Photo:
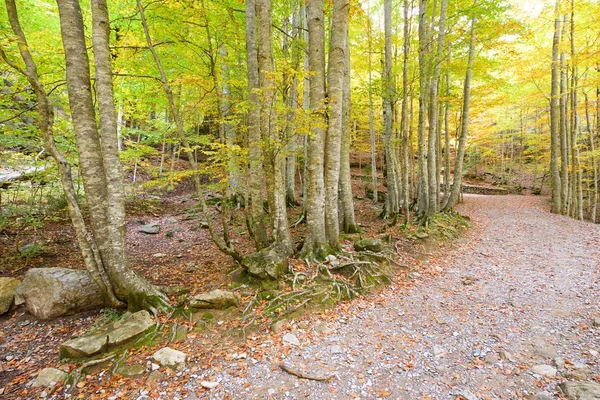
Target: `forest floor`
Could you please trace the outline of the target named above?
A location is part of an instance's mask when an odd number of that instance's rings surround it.
[[[215,372],[212,378],[221,382],[209,397],[297,399],[354,398],[435,399],[516,399],[545,394],[549,400],[559,398],[557,383],[567,380],[600,380],[600,328],[594,325],[594,318],[600,317],[598,302],[600,295],[600,229],[596,226],[549,213],[546,198],[526,196],[487,196],[467,195],[459,211],[470,216],[474,226],[466,241],[448,254],[438,254],[429,260],[442,270],[438,276],[425,275],[407,290],[391,286],[376,296],[356,302],[346,313],[334,315],[328,323],[313,318],[289,328],[301,345],[289,345],[276,340],[266,349],[269,354],[259,362],[245,361],[250,366],[243,377],[233,376],[229,371],[237,369],[238,361]],[[297,378],[279,368],[281,361],[308,375],[324,377],[334,374],[328,383]],[[549,366],[558,365],[556,374]]]
[[[546,198],[527,196],[489,196],[467,195],[458,211],[471,217],[472,228],[466,236],[450,246],[439,242],[439,248],[412,247],[399,256],[413,268],[413,273],[402,272],[389,287],[332,308],[313,312],[286,323],[274,331],[265,318],[246,334],[239,335],[240,319],[217,316],[207,329],[193,330],[185,341],[169,345],[188,354],[188,363],[184,371],[155,371],[152,384],[147,374],[138,378],[122,378],[100,368],[90,372],[72,394],[77,398],[233,398],[302,398],[484,399],[521,399],[545,391],[551,399],[558,399],[557,384],[565,380],[600,381],[600,330],[593,321],[600,317],[598,302],[600,295],[600,231],[597,226],[550,214]],[[167,204],[140,211],[132,210],[128,224],[132,262],[142,274],[155,283],[189,286],[194,294],[229,285],[234,265],[208,244],[206,229],[196,229],[197,217],[189,214],[194,203],[186,193],[174,193]],[[37,321],[21,310],[0,319],[0,341],[4,332],[5,343],[0,343],[0,393],[9,398],[64,397],[59,389],[54,395],[28,386],[42,367],[56,366],[70,372],[76,364],[58,362],[58,345],[73,334],[84,332],[115,315],[97,312],[45,322]],[[32,266],[81,266],[75,246],[65,225],[51,224],[38,234],[47,239],[48,256],[26,261],[12,257],[7,245],[2,259],[15,261],[4,267],[4,274],[19,276]],[[374,219],[378,209],[367,201],[358,201],[358,215],[368,235],[382,234],[382,224]],[[131,349],[127,364],[150,365],[150,356],[155,348]],[[136,231],[138,224],[158,220],[164,232],[159,235],[144,235]],[[329,379],[325,382],[301,379],[280,369],[281,362],[303,375]],[[202,386],[202,381],[217,385],[212,390]],[[245,245],[241,227],[237,245]],[[557,373],[548,368],[558,364]]]

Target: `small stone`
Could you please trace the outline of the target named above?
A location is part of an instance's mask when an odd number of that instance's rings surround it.
[[[45,391],[42,391],[39,396],[41,398],[46,398],[48,395],[49,394]]]
[[[207,381],[201,381],[201,386],[208,389],[212,389],[218,386],[219,384],[219,382]]]
[[[138,232],[144,233],[147,234],[157,234],[159,233],[161,228],[158,224],[146,224],[138,227]]]
[[[37,377],[32,386],[33,387],[53,387],[57,383],[64,381],[68,377],[67,373],[59,369],[55,368],[43,368],[39,373]]]
[[[167,257],[167,254],[163,253],[156,253],[152,254],[152,257],[157,258],[162,258]]]
[[[378,239],[365,239],[354,242],[354,249],[359,252],[362,251],[381,252],[383,249],[383,242]]]
[[[413,271],[408,274],[408,278],[414,280],[415,280],[421,277],[421,274],[418,272]]]
[[[155,363],[151,363],[151,370],[154,371],[158,370],[160,367],[161,366]]]
[[[554,346],[545,344],[544,343],[540,343],[536,345],[534,349],[534,353],[538,356],[544,358],[552,359],[558,357],[558,354],[556,349]]]
[[[599,354],[598,351],[591,349],[589,351],[590,355],[592,355],[594,357],[598,357]]]
[[[145,373],[146,369],[143,365],[136,364],[134,365],[124,365],[120,367],[116,370],[116,374],[120,375],[124,377],[137,377],[142,375]]]
[[[146,380],[146,385],[153,385],[160,381],[164,379],[165,376],[164,373],[156,370],[157,371],[152,371],[148,376]]]
[[[507,360],[514,363],[515,362],[517,361],[512,355],[510,352],[502,350],[498,353],[501,359],[506,360]]]
[[[325,334],[329,334],[333,333],[333,330],[323,323],[317,323],[314,328],[314,331],[318,333]]]
[[[447,353],[445,349],[441,346],[437,345],[434,345],[433,348],[433,353],[436,358],[438,358],[446,354]]]
[[[232,292],[220,290],[214,290],[210,292],[198,295],[191,299],[190,303],[190,307],[194,308],[209,309],[226,309],[230,307],[237,307],[239,304],[239,298]]]
[[[330,352],[333,354],[342,354],[343,352],[343,350],[341,346],[337,345],[333,345],[329,347]]]
[[[288,322],[286,319],[282,319],[275,322],[271,325],[271,331],[275,333],[282,331],[286,326]]]
[[[541,393],[537,393],[532,399],[533,400],[553,400],[553,399],[552,395],[547,392],[539,392]]]
[[[549,365],[544,364],[540,365],[536,365],[531,368],[531,372],[536,375],[547,377],[552,377],[556,375],[557,371],[558,370],[554,367]]]
[[[156,351],[153,355],[153,359],[161,364],[161,365],[176,369],[179,367],[184,365],[186,360],[186,354],[180,351],[166,347]]]
[[[457,398],[458,399],[464,398],[466,400],[479,400],[479,398],[470,391],[465,389],[461,392]]]
[[[283,336],[283,341],[294,346],[300,346],[300,342],[296,336],[290,333],[288,333]]]
[[[415,237],[419,239],[425,239],[429,237],[429,234],[425,232],[420,231],[416,233],[415,232]]]
[[[597,328],[600,328],[600,317],[598,317],[593,319],[593,326]]]
[[[564,358],[560,357],[555,357],[553,361],[554,361],[554,365],[559,369],[563,369],[565,366],[565,362]]]

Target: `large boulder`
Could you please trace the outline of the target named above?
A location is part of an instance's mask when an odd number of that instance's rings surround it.
[[[208,293],[198,295],[193,298],[190,302],[190,307],[194,308],[207,309],[225,309],[231,307],[237,307],[239,304],[239,299],[234,293],[227,291],[219,290],[215,290]]]
[[[577,400],[600,400],[600,384],[591,382],[565,382],[559,385],[561,389],[568,399]]]
[[[282,275],[288,266],[288,255],[284,247],[276,244],[275,244],[249,255],[242,260],[242,264],[248,273],[253,276],[263,280],[269,279],[276,280]]]
[[[84,358],[93,356],[119,346],[124,345],[138,338],[148,332],[154,327],[155,323],[153,319],[147,311],[140,311],[135,313],[127,315],[120,320],[101,329],[97,332],[83,336],[71,339],[61,345],[60,350],[60,354],[61,358]]]
[[[23,299],[29,312],[40,319],[50,319],[82,311],[100,308],[106,304],[98,287],[92,280],[88,272],[63,268],[34,268],[27,272],[23,281],[17,289],[17,295]]]
[[[383,244],[381,240],[377,239],[364,239],[354,242],[354,249],[359,252],[363,251],[380,252],[383,250]]]
[[[12,278],[0,277],[0,315],[8,312],[15,298],[16,290],[20,283],[20,281]]]

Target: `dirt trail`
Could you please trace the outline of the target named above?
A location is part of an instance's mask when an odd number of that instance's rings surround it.
[[[557,398],[557,383],[567,380],[591,381],[600,377],[600,329],[593,326],[593,320],[600,317],[600,230],[598,226],[550,214],[545,199],[525,196],[485,196],[469,195],[459,210],[471,217],[474,227],[466,241],[451,253],[431,260],[444,270],[435,277],[424,276],[405,294],[392,286],[374,298],[366,299],[349,315],[324,324],[317,321],[296,324],[288,331],[278,333],[271,344],[256,350],[269,355],[257,361],[249,351],[248,358],[235,361],[221,370],[207,371],[185,385],[192,389],[209,377],[221,383],[209,392],[212,398],[275,398],[343,399],[358,398],[431,399],[510,399],[527,398],[545,391],[550,399]],[[277,363],[282,360],[313,375],[335,373],[335,377],[328,383],[299,379],[279,369]],[[531,370],[535,365],[557,366],[556,376],[542,377]],[[295,346],[280,340],[284,334],[293,334],[301,344]],[[231,371],[248,369],[239,376]]]

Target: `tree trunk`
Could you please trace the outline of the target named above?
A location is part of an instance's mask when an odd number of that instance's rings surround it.
[[[402,203],[405,217],[404,222],[409,225],[410,220],[410,189],[409,166],[409,149],[412,145],[410,140],[409,125],[409,69],[410,47],[410,27],[409,4],[408,0],[404,0],[403,5],[403,11],[404,21],[403,32],[404,36],[403,41],[403,66],[402,79],[403,95],[401,109],[401,135],[402,145],[401,149],[402,165],[402,192],[403,196]]]
[[[376,144],[374,126],[373,88],[372,85],[372,26],[370,16],[370,4],[369,6],[368,25],[367,29],[368,39],[368,86],[369,108],[369,131],[370,145],[371,167],[371,176],[373,196],[373,201],[376,205],[378,203],[377,176],[377,159]]]
[[[437,41],[436,53],[434,63],[434,67],[430,90],[429,127],[428,150],[428,165],[429,175],[428,179],[429,185],[429,208],[428,212],[430,216],[434,214],[439,210],[438,171],[437,155],[438,149],[437,143],[438,133],[439,112],[438,101],[438,93],[445,36],[445,26],[447,7],[447,0],[442,0],[438,27],[439,31]]]
[[[427,0],[420,0],[419,11],[419,108],[417,137],[418,145],[418,218],[427,218],[429,207],[428,174],[427,149],[426,126],[426,109],[427,105],[426,98],[428,90],[428,70],[426,57],[427,55],[427,16]]]
[[[598,178],[597,163],[595,154],[595,141],[592,127],[590,118],[589,107],[589,101],[587,93],[584,91],[585,104],[586,116],[586,124],[589,135],[590,151],[591,170],[592,180],[592,185],[593,191],[590,197],[591,197],[590,204],[591,202],[590,219],[594,224],[596,221],[597,214],[598,192]],[[600,127],[596,124],[596,131]]]
[[[338,197],[340,174],[340,166],[343,114],[344,81],[347,48],[346,43],[348,23],[349,0],[334,0],[329,51],[328,71],[327,75],[328,83],[328,94],[329,116],[325,147],[325,219],[327,239],[331,250],[339,250],[339,220]]]
[[[384,88],[383,93],[384,115],[384,148],[386,175],[386,182],[387,188],[385,210],[384,214],[393,221],[397,218],[400,210],[399,172],[397,166],[398,165],[395,148],[393,141],[393,131],[394,111],[393,102],[395,87],[392,75],[392,11],[391,0],[384,0],[384,33],[385,37],[384,60]]]
[[[265,222],[265,216],[263,203],[264,199],[262,189],[264,175],[262,157],[262,147],[261,143],[259,97],[258,92],[259,86],[258,59],[256,37],[255,10],[255,0],[246,0],[246,36],[247,58],[248,100],[250,105],[248,113],[248,133],[249,155],[248,177],[249,209],[249,225],[257,250],[267,247],[269,243]]]
[[[450,195],[444,209],[451,210],[457,203],[461,192],[462,182],[462,178],[463,160],[465,152],[468,133],[470,106],[470,94],[472,73],[475,50],[475,27],[476,19],[471,20],[471,28],[468,61],[466,75],[464,85],[463,102],[463,106],[461,118],[461,130],[458,148],[456,155],[454,171],[454,178]]]
[[[568,128],[567,109],[568,105],[567,100],[567,72],[565,58],[565,52],[561,50],[560,57],[560,96],[559,100],[560,118],[561,157],[561,195],[562,205],[561,214],[568,215],[570,205],[569,188],[569,178],[568,174],[569,170],[569,158],[568,149],[569,145],[568,136]],[[568,20],[565,14],[560,42],[566,36],[566,27]]]
[[[344,73],[342,110],[342,129],[340,167],[340,179],[339,186],[340,190],[339,199],[340,227],[343,232],[348,233],[355,233],[359,232],[359,228],[356,222],[354,209],[350,165],[351,127],[351,82],[350,59],[348,29],[346,29],[345,48]]]
[[[306,183],[307,187],[306,210],[307,229],[306,235],[301,253],[302,257],[311,259],[325,256],[328,251],[326,244],[324,170],[324,131],[325,121],[324,92],[325,79],[324,74],[324,0],[307,0],[309,47],[309,68],[312,74],[310,78],[310,91],[311,133],[308,139],[307,170]]]
[[[282,152],[279,144],[281,140],[277,126],[275,105],[276,99],[275,83],[273,77],[275,72],[272,48],[272,7],[271,0],[256,0],[256,7],[258,30],[258,52],[259,82],[261,90],[261,112],[260,119],[261,135],[268,143],[265,159],[267,176],[267,185],[269,204],[271,211],[272,228],[275,245],[281,249],[280,254],[292,255],[292,242],[289,230],[286,206],[285,186],[283,181],[282,158]]]
[[[78,0],[57,0],[60,17],[61,33],[66,59],[67,89],[79,155],[80,171],[87,197],[93,234],[98,248],[104,271],[108,277],[115,293],[118,298],[125,301],[131,310],[141,309],[164,308],[168,306],[167,298],[144,279],[135,273],[128,264],[125,234],[125,217],[123,191],[118,156],[117,122],[112,91],[112,79],[108,43],[109,23],[107,6],[103,0],[92,0],[92,16],[93,30],[92,43],[96,60],[96,79],[101,128],[100,134],[96,125],[96,114],[93,103],[89,62],[85,40],[83,22]]]
[[[551,211],[557,214],[562,212],[562,193],[561,176],[559,166],[560,143],[559,120],[560,120],[559,111],[559,59],[558,53],[560,41],[560,29],[559,6],[560,0],[556,0],[556,5],[554,31],[552,53],[552,75],[551,88],[550,109],[551,131],[551,184],[552,188]]]

